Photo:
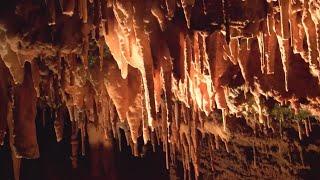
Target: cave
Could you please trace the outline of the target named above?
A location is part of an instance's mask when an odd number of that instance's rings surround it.
[[[320,179],[320,125],[320,2],[316,0],[9,0],[1,0],[0,5],[0,179],[9,180],[70,180],[107,180],[152,179],[159,180],[200,179]]]

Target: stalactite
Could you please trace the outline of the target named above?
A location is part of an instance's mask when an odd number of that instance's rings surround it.
[[[116,129],[117,133],[118,145],[120,153],[122,150],[122,145],[121,134],[120,129],[118,126]]]
[[[9,97],[9,85],[8,78],[5,78],[5,77],[9,75],[4,75],[9,72],[1,58],[0,59],[0,76],[4,78],[1,78],[0,79],[0,103],[1,101],[0,108],[0,146],[3,146],[4,144],[4,139],[7,133],[8,135],[9,133],[7,129],[8,124],[6,120],[7,120],[8,113],[8,109]]]
[[[63,114],[62,109],[59,109],[55,111],[54,115],[55,119],[54,122],[54,126],[56,137],[57,142],[60,142],[63,138],[64,131],[64,127]]]
[[[70,140],[71,148],[71,155],[70,157],[72,165],[72,168],[77,168],[78,166],[78,143],[79,145],[78,138],[78,131],[79,131],[78,127],[78,123],[77,121],[73,121],[72,123],[71,121],[71,126],[72,132]]]
[[[218,136],[215,135],[215,147],[218,151],[219,149],[219,141]]]
[[[148,120],[148,124],[152,127],[153,121],[155,118],[156,114],[155,110],[154,89],[154,84],[152,76],[153,76],[153,61],[151,53],[151,47],[150,49],[149,39],[148,35],[143,31],[145,31],[143,23],[143,16],[140,5],[138,2],[135,2],[134,7],[135,11],[133,19],[133,27],[137,41],[137,45],[138,43],[140,57],[142,57],[143,63],[143,67],[139,67],[140,73],[141,71],[143,81],[145,98],[146,104],[145,102],[146,107]]]
[[[269,30],[271,31],[269,35],[267,35],[266,40],[267,45],[265,46],[266,50],[266,58],[267,74],[274,74],[275,70],[275,58],[276,50],[277,46],[275,45],[277,40],[277,37],[274,31],[273,30]]]
[[[281,31],[281,35],[283,39],[288,39],[290,38],[290,34],[289,17],[289,7],[290,1],[282,0],[279,1],[280,9],[280,15]]]
[[[129,98],[129,106],[127,114],[127,119],[131,134],[131,139],[136,145],[138,137],[140,136],[139,131],[140,128],[142,124],[142,116],[143,118],[142,111],[143,107],[141,103],[143,94],[142,95],[141,89],[142,87],[140,86],[142,81],[139,72],[136,70],[129,70],[133,76],[129,77],[128,78],[128,83],[130,91]]]
[[[248,62],[249,58],[248,59],[249,54],[249,50],[248,52],[247,47],[246,40],[242,39],[241,41],[240,39],[240,44],[239,57],[238,62],[241,72],[242,75],[245,81],[245,85],[248,86],[249,82],[248,66]]]
[[[225,132],[227,130],[227,126],[226,123],[227,119],[225,118],[227,118],[226,114],[226,110],[224,109],[222,109],[222,113],[223,123],[223,128]]]
[[[164,16],[164,15],[159,7],[155,2],[154,0],[151,10],[151,12],[156,19],[157,19],[161,29],[163,32],[165,29],[166,20]]]
[[[75,7],[75,2],[76,4],[75,0],[64,0],[63,3],[63,8],[62,6],[63,14],[70,16],[73,16]]]
[[[40,96],[40,86],[39,88],[40,82],[40,72],[39,72],[40,70],[38,66],[36,61],[32,61],[31,63],[32,77],[34,85],[35,91],[36,89],[37,98],[41,97]]]
[[[320,25],[319,8],[319,2],[314,2],[310,1],[309,4],[309,11],[311,15],[311,17],[315,25],[316,36],[316,40],[317,44],[316,43],[317,49],[318,54],[320,54]],[[318,56],[318,59],[317,59],[320,65],[320,59]],[[319,79],[319,76],[318,77]]]
[[[307,119],[308,123],[308,126],[309,132],[312,132],[312,125],[310,119],[310,118]]]
[[[172,19],[174,15],[176,7],[176,0],[165,0],[166,7],[167,11],[167,15],[169,19]]]
[[[16,84],[20,84],[23,82],[24,76],[23,70],[24,63],[19,59],[17,54],[13,51],[9,45],[7,45],[7,47],[6,54],[2,55],[2,59],[4,63],[8,68],[12,76],[14,81]]]
[[[265,50],[264,43],[265,45],[264,40],[264,33],[260,32],[258,36],[257,37],[259,46],[260,54],[260,61],[261,71],[263,75],[265,72]]]
[[[229,59],[233,62],[232,63],[236,65],[237,63],[238,65],[239,51],[240,47],[239,46],[239,39],[237,38],[231,38],[229,45],[230,50],[232,58]]]
[[[191,12],[193,5],[194,7],[195,0],[181,0],[181,2],[184,12],[186,23],[188,28],[190,28],[191,24],[190,20],[191,16]]]
[[[301,129],[300,122],[297,121],[298,129],[298,131],[299,139],[302,140],[302,136]]]
[[[33,158],[38,158],[40,154],[39,153],[38,145],[36,135],[36,126],[34,120],[36,116],[36,92],[34,88],[31,71],[31,67],[30,63],[26,63],[24,69],[24,79],[22,83],[14,88],[13,100],[14,98],[13,111],[13,121],[14,119],[13,127],[14,141],[13,143],[18,157]]]
[[[111,100],[109,102],[109,106],[110,120],[112,128],[113,139],[114,137],[116,140],[117,134],[116,120],[117,121],[115,110],[116,112],[115,107]]]
[[[56,23],[56,8],[55,1],[53,0],[47,0],[46,3],[47,1],[48,14],[49,16],[48,21],[48,25],[51,26],[55,25]]]
[[[282,113],[281,116],[279,120],[279,131],[281,139],[283,138],[283,135],[282,124],[284,120],[284,116]]]
[[[297,4],[290,3],[290,19],[291,37],[291,41],[293,48],[293,52],[296,53],[303,53],[303,45],[304,29],[302,25],[301,18],[298,14],[301,12],[302,8],[302,7],[295,5]]]
[[[229,153],[230,153],[229,147],[227,142],[225,140],[224,142],[226,151]]]
[[[82,121],[79,126],[80,126],[79,130],[80,128],[81,145],[81,152],[82,156],[85,156],[86,154],[85,141],[86,143],[86,124],[84,118],[85,117],[82,117]]]
[[[289,70],[290,64],[289,66],[290,54],[290,47],[289,43],[290,43],[288,39],[284,39],[277,35],[277,37],[281,54],[281,57],[283,69],[285,76],[285,90],[288,91],[289,91],[288,84],[289,72],[290,68]]]
[[[153,132],[151,132],[151,140],[150,140],[152,145],[153,151],[154,153],[156,151],[155,142],[155,136]]]
[[[128,91],[129,91],[128,86],[128,79],[124,79],[123,80],[121,76],[118,76],[122,73],[120,71],[116,66],[114,62],[107,62],[106,64],[108,67],[108,71],[105,76],[105,80],[104,83],[106,87],[107,91],[115,106],[117,111],[117,113],[121,122],[124,122],[126,119],[126,115],[128,111],[129,100],[129,96]]]
[[[152,140],[152,138],[154,136],[150,135],[151,133],[148,127],[148,120],[146,110],[147,109],[143,108],[141,109],[142,113],[142,127],[144,144],[148,144],[146,143],[151,140],[151,142],[154,142]],[[143,95],[141,98],[141,105],[142,107],[146,107],[145,104],[146,100],[145,102],[144,97]],[[144,90],[142,80],[141,82],[141,87],[140,85],[141,90],[141,94],[144,94]],[[154,152],[155,150],[154,143],[153,143],[152,143],[153,147]]]
[[[313,21],[312,20],[311,15],[308,9],[309,7],[308,3],[306,2],[305,1],[303,6],[302,21],[302,25],[303,25],[307,40],[308,48],[308,60],[310,71],[312,74],[313,75],[319,79],[319,63],[318,61],[319,53],[317,49],[317,42],[315,25]]]
[[[213,140],[213,136],[211,135],[208,136],[209,147],[210,161],[211,159],[210,164],[211,162],[211,168],[213,172],[214,170],[213,162],[214,164],[213,159],[213,153],[214,149]]]
[[[303,149],[300,147],[298,147],[299,151],[300,159],[303,167],[304,166],[305,166],[304,158],[303,153]]]
[[[21,160],[21,158],[16,156],[18,155],[17,154],[16,149],[14,145],[14,128],[13,111],[13,104],[14,103],[10,102],[7,104],[8,110],[6,119],[8,127],[9,141],[10,148],[12,152],[11,153],[13,168],[14,179],[17,180],[21,179],[20,178]]]
[[[307,122],[307,120],[302,121],[304,122],[305,132],[306,136],[309,137],[309,128]]]
[[[81,15],[83,23],[87,23],[88,19],[88,9],[87,5],[88,1],[87,3],[88,0],[79,0],[81,5],[80,6],[81,10],[80,8],[81,13],[82,17]]]
[[[225,27],[224,26],[225,30],[225,35],[226,41],[229,45],[230,39],[230,24],[229,9],[230,8],[229,5],[229,0],[221,0],[222,4],[223,19]]]

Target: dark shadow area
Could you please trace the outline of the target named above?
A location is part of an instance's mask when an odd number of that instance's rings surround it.
[[[41,122],[39,116],[39,111],[36,119],[37,135],[38,142],[40,153],[40,158],[32,160],[30,159],[21,159],[20,180],[97,180],[101,179],[105,180],[109,179],[110,175],[106,174],[102,177],[92,177],[90,174],[90,162],[88,155],[84,156],[81,155],[81,149],[79,146],[79,160],[77,169],[72,168],[70,159],[71,147],[70,143],[71,125],[69,119],[65,120],[64,129],[64,138],[61,142],[57,142],[52,117],[49,111],[45,111],[46,122]],[[162,180],[169,179],[169,170],[166,170],[164,157],[160,147],[156,148],[156,152],[152,152],[152,147],[149,143],[146,148],[148,149],[143,157],[134,157],[131,153],[131,149],[126,144],[124,133],[122,133],[122,151],[118,151],[118,146],[115,142],[114,150],[116,175],[117,179],[122,180],[132,179],[149,180],[149,179]],[[0,146],[0,174],[1,180],[14,180],[11,153],[8,138],[7,136],[4,146]],[[87,148],[87,152],[91,151]]]

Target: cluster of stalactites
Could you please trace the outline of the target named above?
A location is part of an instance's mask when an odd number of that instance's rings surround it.
[[[172,82],[165,81],[163,82],[173,84],[165,87],[172,87],[175,98],[189,106],[192,100],[200,109],[208,114],[215,108],[215,104],[227,115],[230,111],[231,106],[225,98],[226,94],[226,88],[221,86],[218,76],[224,72],[214,72],[225,68],[222,66],[231,66],[227,63],[219,63],[223,60],[229,61],[234,65],[239,65],[247,89],[255,83],[249,68],[251,47],[258,44],[259,50],[261,73],[268,75],[275,73],[275,62],[277,58],[277,51],[279,51],[284,75],[284,87],[286,92],[290,90],[289,78],[290,68],[290,63],[294,60],[293,56],[298,53],[309,65],[310,73],[320,81],[319,58],[320,49],[319,20],[319,3],[312,1],[267,1],[267,9],[266,16],[248,24],[244,29],[239,28],[233,20],[227,6],[233,6],[226,2],[222,2],[223,27],[221,31],[212,36],[204,32],[198,32],[186,33],[186,29],[190,29],[192,11],[195,4],[195,0],[171,1],[160,2],[154,1],[149,2],[139,1],[89,1],[85,0],[73,1],[61,1],[60,5],[63,13],[72,17],[76,12],[84,23],[94,24],[93,31],[104,38],[121,71],[121,77],[126,78],[128,74],[128,65],[138,69],[142,76],[142,80],[146,112],[149,127],[156,118],[156,107],[154,74],[162,70],[165,76],[169,76],[168,73],[179,71],[179,79],[166,77],[167,81],[172,78]],[[178,8],[183,8],[186,26],[180,28],[176,31],[172,30],[179,27],[172,27],[170,22]],[[165,36],[167,32],[172,33],[178,38],[176,41],[178,50],[169,49],[166,38],[158,38]],[[49,25],[55,25],[56,6],[54,1],[47,1],[50,18]],[[202,9],[205,15],[207,3],[203,2]],[[179,56],[172,57],[172,51],[179,51]],[[85,33],[84,42],[88,44],[88,33]],[[87,64],[87,57],[84,53],[83,61]],[[241,2],[241,6],[248,6],[248,4]],[[245,35],[240,31],[248,31]],[[218,43],[208,42],[218,40]],[[303,45],[307,42],[307,48]],[[155,68],[154,64],[159,64]],[[84,52],[89,51],[85,48]]]
[[[114,1],[98,0],[89,1],[85,0],[59,0],[62,13],[68,16],[79,16],[82,20],[83,49],[81,54],[61,54],[59,58],[51,60],[42,60],[43,66],[32,60],[28,72],[24,66],[26,58],[16,49],[18,42],[4,43],[1,59],[9,70],[13,79],[13,84],[17,89],[13,95],[13,104],[8,103],[8,108],[24,113],[21,103],[27,103],[33,108],[36,106],[36,98],[44,97],[49,106],[54,109],[55,127],[58,142],[63,136],[63,105],[66,109],[72,123],[72,162],[76,167],[78,148],[78,132],[82,137],[82,154],[85,154],[84,137],[88,134],[91,146],[101,143],[110,134],[121,141],[119,127],[125,130],[127,144],[131,146],[135,155],[138,155],[137,140],[142,135],[145,143],[150,141],[154,144],[162,142],[168,166],[171,159],[173,163],[177,152],[181,154],[185,170],[190,170],[189,162],[193,162],[195,174],[199,175],[197,150],[198,142],[197,131],[214,135],[217,142],[219,138],[225,143],[226,149],[230,137],[227,125],[228,115],[245,115],[242,110],[248,110],[248,106],[238,107],[234,100],[237,95],[230,83],[240,75],[243,82],[241,92],[252,94],[255,104],[253,112],[262,125],[270,117],[264,110],[262,99],[271,96],[281,103],[291,99],[290,103],[296,105],[294,84],[290,84],[290,72],[294,72],[293,61],[303,59],[309,67],[310,74],[320,81],[320,24],[320,10],[318,1],[269,1],[266,16],[249,23],[247,27],[242,23],[233,22],[229,10],[224,6],[233,6],[223,1],[223,27],[215,32],[208,32],[192,30],[191,15],[196,1],[190,0],[174,1],[168,0],[164,2],[119,0]],[[99,67],[90,68],[88,55],[90,38],[89,34],[95,38],[99,47]],[[58,11],[56,1],[46,0],[49,13],[48,26],[55,26]],[[27,141],[32,145],[22,157],[33,158],[39,157],[35,134]],[[11,135],[15,134],[16,140],[28,131],[14,131],[26,125],[19,120],[23,117],[13,117]],[[222,123],[213,123],[206,118],[218,108],[222,113]],[[310,101],[315,113],[319,113],[317,106],[320,102],[317,94],[311,93]],[[96,139],[90,137],[92,131],[86,124],[97,123],[100,130]],[[27,119],[29,130],[34,128],[35,109],[30,108],[32,113]],[[182,7],[185,20],[174,19],[175,12]],[[106,43],[115,61],[104,57],[104,47]],[[32,92],[32,100],[25,102],[21,97],[25,91]],[[277,72],[277,62],[280,58],[283,78]],[[206,9],[206,4],[203,0],[203,10],[205,14],[211,9]],[[261,79],[271,78],[271,83]],[[17,152],[24,147],[16,147]],[[270,85],[274,82],[282,85]],[[240,4],[246,6],[245,1]]]

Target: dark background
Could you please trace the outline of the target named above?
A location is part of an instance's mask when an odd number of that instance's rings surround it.
[[[70,143],[70,134],[71,130],[70,121],[65,121],[64,139],[61,142],[57,143],[53,125],[53,121],[49,119],[44,125],[38,118],[36,119],[38,143],[40,151],[40,158],[32,160],[28,159],[22,159],[20,173],[20,180],[85,180],[89,179],[91,180],[102,179],[106,180],[111,178],[111,174],[105,174],[98,177],[92,177],[90,174],[89,157],[79,155],[79,167],[76,169],[72,169],[70,157],[71,148]],[[138,179],[142,180],[157,179],[162,180],[169,179],[169,170],[166,170],[164,153],[161,151],[161,147],[156,148],[156,152],[152,152],[152,147],[149,143],[146,153],[144,157],[134,157],[131,153],[130,147],[126,145],[124,133],[122,131],[122,151],[118,151],[118,144],[114,141],[114,154],[115,160],[114,164],[115,174],[114,176],[121,180],[132,179]],[[0,180],[9,180],[13,179],[13,172],[11,154],[7,136],[4,146],[0,146]]]

